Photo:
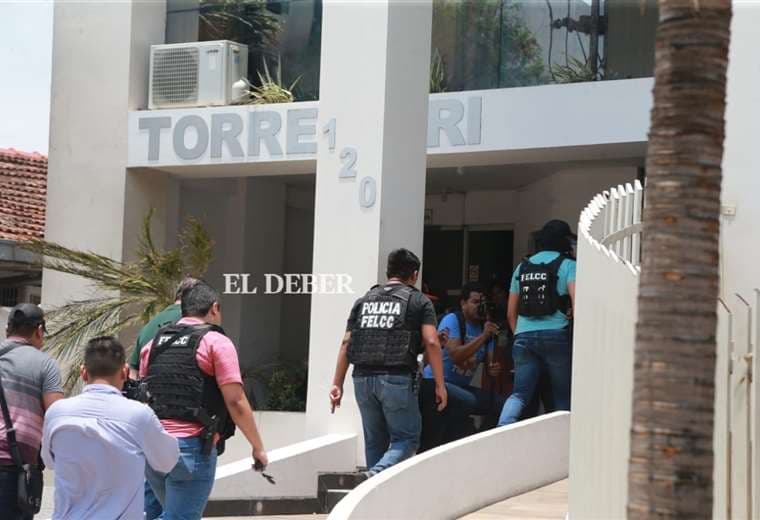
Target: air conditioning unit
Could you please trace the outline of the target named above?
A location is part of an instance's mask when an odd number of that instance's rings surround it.
[[[216,41],[158,45],[151,45],[150,64],[149,109],[226,105],[235,101],[232,85],[247,76],[248,68],[248,46],[229,41]]]

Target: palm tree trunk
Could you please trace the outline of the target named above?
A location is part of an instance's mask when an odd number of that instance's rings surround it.
[[[731,0],[660,0],[656,41],[654,98],[647,161],[647,179],[635,362],[628,507],[629,518],[710,518],[712,514],[713,422],[716,339],[716,308],[719,286],[719,220],[726,81],[731,13]]]

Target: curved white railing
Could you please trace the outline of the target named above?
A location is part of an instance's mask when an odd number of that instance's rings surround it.
[[[574,344],[570,463],[569,506],[571,518],[622,518],[626,517],[627,479],[631,418],[633,367],[641,235],[642,187],[637,184],[617,187],[595,197],[581,214],[579,228]],[[757,351],[760,340],[760,289],[718,300],[718,311],[715,401],[713,518],[760,518],[760,451],[754,447],[760,445],[760,379],[752,375],[760,372],[760,356]]]
[[[634,266],[640,266],[640,247],[641,243],[643,199],[644,192],[641,184],[637,179],[633,184],[619,185],[597,195],[582,212],[579,224],[579,235],[585,229],[590,240],[604,246],[618,257]]]
[[[341,500],[329,516],[329,520],[359,519],[364,520],[424,520],[455,519],[500,501],[563,479],[567,476],[570,414],[566,412],[557,412],[494,429],[444,445],[411,458],[386,470],[363,483]]]
[[[569,498],[570,518],[626,518],[627,482],[633,377],[633,353],[635,341],[643,195],[641,184],[637,181],[634,185],[619,186],[595,197],[583,211],[579,221],[574,335]]]

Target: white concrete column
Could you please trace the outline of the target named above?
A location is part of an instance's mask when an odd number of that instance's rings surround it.
[[[312,301],[310,340],[309,390],[307,406],[307,434],[313,436],[321,433],[342,431],[361,432],[358,410],[353,397],[353,385],[348,378],[342,408],[332,417],[329,412],[328,392],[345,323],[353,301],[373,285],[385,279],[386,257],[393,248],[406,247],[421,256],[423,239],[427,114],[432,7],[431,0],[351,2],[328,0],[323,4],[323,18],[315,218],[314,273],[350,273],[355,294],[334,295],[316,294]],[[324,127],[332,128],[327,134],[321,134]]]
[[[54,9],[54,32],[46,239],[71,247],[89,250],[120,260],[125,254],[125,214],[127,210],[127,116],[129,110],[144,108],[147,95],[149,46],[164,41],[166,5],[164,0],[117,2],[56,2]],[[43,303],[55,306],[71,299],[86,297],[91,293],[82,279],[45,270],[43,274]],[[138,181],[130,189],[137,193],[148,185]]]

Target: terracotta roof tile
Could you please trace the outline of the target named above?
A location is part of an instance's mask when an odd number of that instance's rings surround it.
[[[0,239],[18,241],[44,238],[47,174],[47,157],[38,153],[28,153],[10,149],[0,148]]]

